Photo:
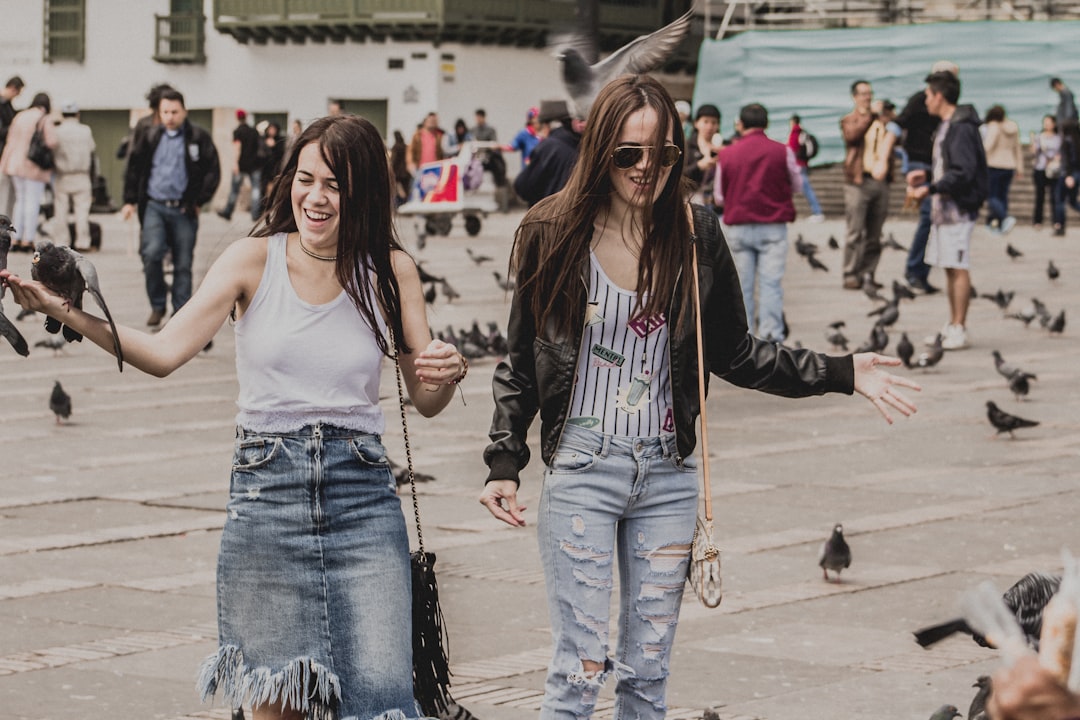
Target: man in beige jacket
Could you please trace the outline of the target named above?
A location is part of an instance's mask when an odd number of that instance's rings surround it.
[[[89,216],[92,199],[92,167],[95,144],[90,127],[80,122],[78,106],[73,102],[66,102],[61,106],[62,120],[55,130],[58,143],[54,153],[56,167],[54,180],[55,208],[53,237],[59,242],[68,235],[69,207],[74,211],[75,236],[72,240],[72,247],[81,251],[97,250],[91,243]]]

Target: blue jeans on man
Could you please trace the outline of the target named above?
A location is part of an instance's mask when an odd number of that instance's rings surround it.
[[[724,225],[724,232],[730,246],[742,289],[749,328],[759,337],[774,341],[784,341],[786,337],[784,332],[782,279],[785,271],[788,248],[787,225],[783,223]]]
[[[802,180],[802,191],[809,205],[812,215],[819,216],[823,214],[820,204],[810,182],[808,168],[805,166],[800,166],[799,169]]]
[[[174,206],[149,199],[143,218],[140,242],[140,254],[144,269],[146,290],[152,309],[160,314],[165,312],[169,287],[164,278],[163,261],[167,253],[171,252],[173,265],[172,300],[173,314],[189,300],[193,290],[192,275],[193,257],[198,225],[198,218],[194,211],[186,212],[182,205]]]
[[[905,279],[910,284],[926,286],[928,282],[930,266],[924,262],[925,251],[931,228],[931,201],[929,195],[921,201],[919,209],[919,220],[908,253],[905,270]],[[908,171],[923,170],[929,173],[931,167],[927,164],[915,161],[908,161]]]
[[[261,205],[262,199],[261,195],[262,181],[261,168],[256,168],[250,171],[243,171],[232,175],[230,193],[226,204],[219,214],[226,219],[230,219],[235,208],[244,178],[248,178],[251,186],[250,211],[252,220],[257,221],[261,212]]]

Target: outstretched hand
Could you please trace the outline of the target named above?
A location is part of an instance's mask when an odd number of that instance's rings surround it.
[[[873,353],[858,353],[853,355],[854,375],[854,390],[869,399],[890,425],[894,422],[889,411],[889,406],[906,416],[910,416],[917,411],[916,405],[897,388],[904,387],[921,392],[921,387],[913,380],[887,372],[881,366],[900,366],[900,359]]]
[[[494,480],[487,483],[478,501],[487,508],[494,517],[514,527],[525,527],[525,519],[523,513],[525,506],[518,505],[516,497],[518,486],[513,480]]]
[[[0,271],[0,282],[11,291],[12,299],[24,309],[44,313],[53,317],[59,317],[68,309],[66,300],[47,288],[41,283],[35,280],[22,278],[5,269]]]

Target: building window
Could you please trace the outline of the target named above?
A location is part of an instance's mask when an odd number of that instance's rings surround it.
[[[202,12],[202,4],[186,0],[170,0],[170,14],[165,16],[155,15],[155,47],[154,60],[164,63],[205,63],[205,17]]]
[[[44,61],[48,63],[67,60],[83,63],[85,56],[85,0],[44,0]]]
[[[388,61],[388,69],[404,69],[405,65],[405,62],[403,58],[389,58]]]

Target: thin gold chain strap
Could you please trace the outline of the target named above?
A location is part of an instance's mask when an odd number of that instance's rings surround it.
[[[394,352],[395,370],[401,420],[406,454],[408,474],[412,497],[412,501],[417,532],[419,553],[424,554],[424,547],[419,507],[415,481],[413,461],[407,423],[402,376],[400,364],[398,347],[391,331],[391,339],[394,343]]]

